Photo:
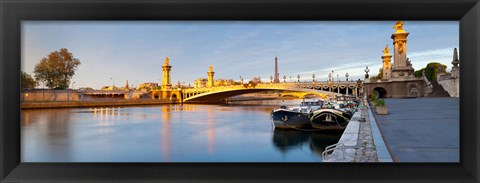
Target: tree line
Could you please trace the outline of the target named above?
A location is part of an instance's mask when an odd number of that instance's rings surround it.
[[[58,51],[54,51],[50,53],[47,57],[42,58],[35,66],[33,73],[34,73],[34,78],[28,74],[22,71],[21,76],[21,85],[22,89],[32,89],[38,86],[40,82],[44,83],[47,88],[52,89],[56,89],[61,90],[69,88],[71,78],[73,77],[77,68],[81,63],[79,59],[74,57],[72,53],[65,48],[63,48]]]

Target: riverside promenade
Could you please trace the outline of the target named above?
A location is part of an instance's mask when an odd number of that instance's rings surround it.
[[[434,162],[459,162],[459,127],[460,123],[459,112],[459,98],[416,98],[414,99],[384,99],[389,111],[388,115],[378,115],[374,109],[362,107],[355,113],[340,139],[338,143],[344,144],[344,152],[341,146],[337,147],[325,162]],[[363,112],[366,122],[359,121]]]
[[[377,123],[392,157],[395,162],[459,162],[459,136],[460,114],[459,98],[418,98],[414,99],[385,99],[385,102],[388,107],[389,115],[378,115],[374,113]]]

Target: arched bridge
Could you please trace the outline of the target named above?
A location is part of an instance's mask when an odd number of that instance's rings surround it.
[[[230,97],[243,94],[250,93],[268,91],[282,91],[299,92],[303,92],[311,94],[316,94],[323,97],[330,95],[339,94],[357,94],[362,87],[358,83],[351,81],[353,82],[339,82],[334,84],[326,82],[322,83],[321,82],[311,83],[269,83],[249,84],[226,86],[214,87],[196,88],[182,89],[182,101],[195,103],[196,102],[221,102]]]

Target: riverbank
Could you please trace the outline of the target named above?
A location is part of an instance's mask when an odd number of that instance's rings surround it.
[[[104,107],[123,106],[146,105],[172,104],[176,103],[169,100],[155,99],[157,100],[147,99],[141,99],[137,100],[114,100],[92,101],[72,101],[66,102],[58,101],[36,102],[21,102],[21,109],[39,109],[60,108],[71,108],[94,107]],[[282,100],[295,99],[290,97],[252,97],[240,97],[228,100],[228,102],[250,101],[271,100]],[[207,102],[199,102],[199,104],[207,104]]]
[[[325,162],[392,162],[392,159],[377,125],[375,118],[369,106],[361,106],[353,116],[338,142],[339,146],[336,147],[331,155],[327,156]],[[365,100],[361,105],[366,102]]]
[[[25,102],[21,103],[21,109],[38,109],[59,108],[71,108],[94,107],[103,107],[122,106],[145,105],[171,104],[174,103],[169,100],[152,100],[148,99],[150,100],[130,100],[108,101],[84,101],[62,102]]]

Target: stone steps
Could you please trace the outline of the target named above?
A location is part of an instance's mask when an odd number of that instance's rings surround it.
[[[442,86],[440,86],[436,80],[432,80],[434,81],[430,81],[433,87],[433,92],[429,95],[425,97],[431,97],[429,98],[436,97],[434,98],[443,97],[450,97],[450,96],[447,91],[444,90]]]

